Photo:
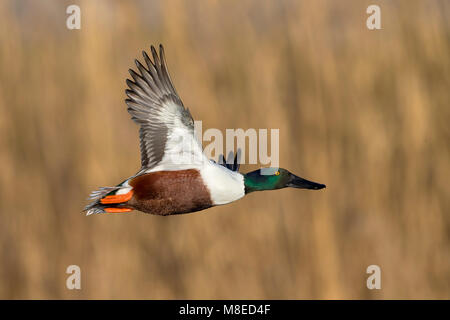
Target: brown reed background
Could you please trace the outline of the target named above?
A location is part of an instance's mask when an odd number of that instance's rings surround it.
[[[0,11],[0,298],[151,298],[325,298],[450,298],[450,132],[449,128],[450,46],[449,27],[450,3],[446,1],[55,1],[1,1]],[[164,43],[171,74],[180,95],[197,120],[203,120],[203,128],[280,128],[280,165],[306,178],[327,184],[327,189],[318,192],[290,190],[252,194],[233,204],[189,215],[163,217],[141,214],[83,216],[80,212],[89,193],[99,186],[112,186],[139,170],[138,128],[129,118],[123,100],[127,70],[150,44]],[[67,291],[65,269],[73,263],[82,267],[82,290]],[[379,4],[382,11],[382,30],[370,31],[365,27],[367,5]],[[382,289],[371,291],[366,288],[366,268],[373,263],[382,268]],[[81,30],[66,30],[66,8],[69,4],[79,4],[82,12]],[[243,166],[242,171],[253,170],[255,166]]]

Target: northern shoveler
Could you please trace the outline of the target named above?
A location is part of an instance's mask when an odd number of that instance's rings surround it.
[[[153,62],[144,50],[143,55],[147,68],[137,60],[135,61],[139,74],[130,69],[129,71],[134,81],[127,79],[126,104],[133,120],[140,125],[141,168],[136,174],[114,187],[104,187],[91,193],[90,198],[93,202],[85,207],[86,214],[101,213],[120,213],[135,210],[158,215],[167,215],[189,213],[232,202],[253,191],[273,190],[288,187],[318,190],[326,186],[299,177],[282,168],[263,168],[242,175],[239,171],[238,153],[231,164],[227,164],[223,156],[220,164],[210,160],[204,155],[201,144],[194,136],[194,122],[190,112],[183,104],[177,93],[169,75],[162,44],[157,55],[155,48],[151,46]]]

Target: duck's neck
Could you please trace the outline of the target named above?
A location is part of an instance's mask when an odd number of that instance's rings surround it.
[[[244,178],[245,194],[247,194],[255,191],[259,191],[270,190],[274,189],[274,180],[267,176],[252,176],[247,174],[243,174]]]

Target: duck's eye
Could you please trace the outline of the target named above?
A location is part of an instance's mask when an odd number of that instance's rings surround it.
[[[280,171],[278,171],[274,174],[277,176],[280,175]]]

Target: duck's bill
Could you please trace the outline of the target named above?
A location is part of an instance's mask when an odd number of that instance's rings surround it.
[[[322,189],[326,187],[324,184],[313,182],[291,174],[291,178],[289,182],[287,184],[288,187],[298,188],[307,189],[317,190]]]

